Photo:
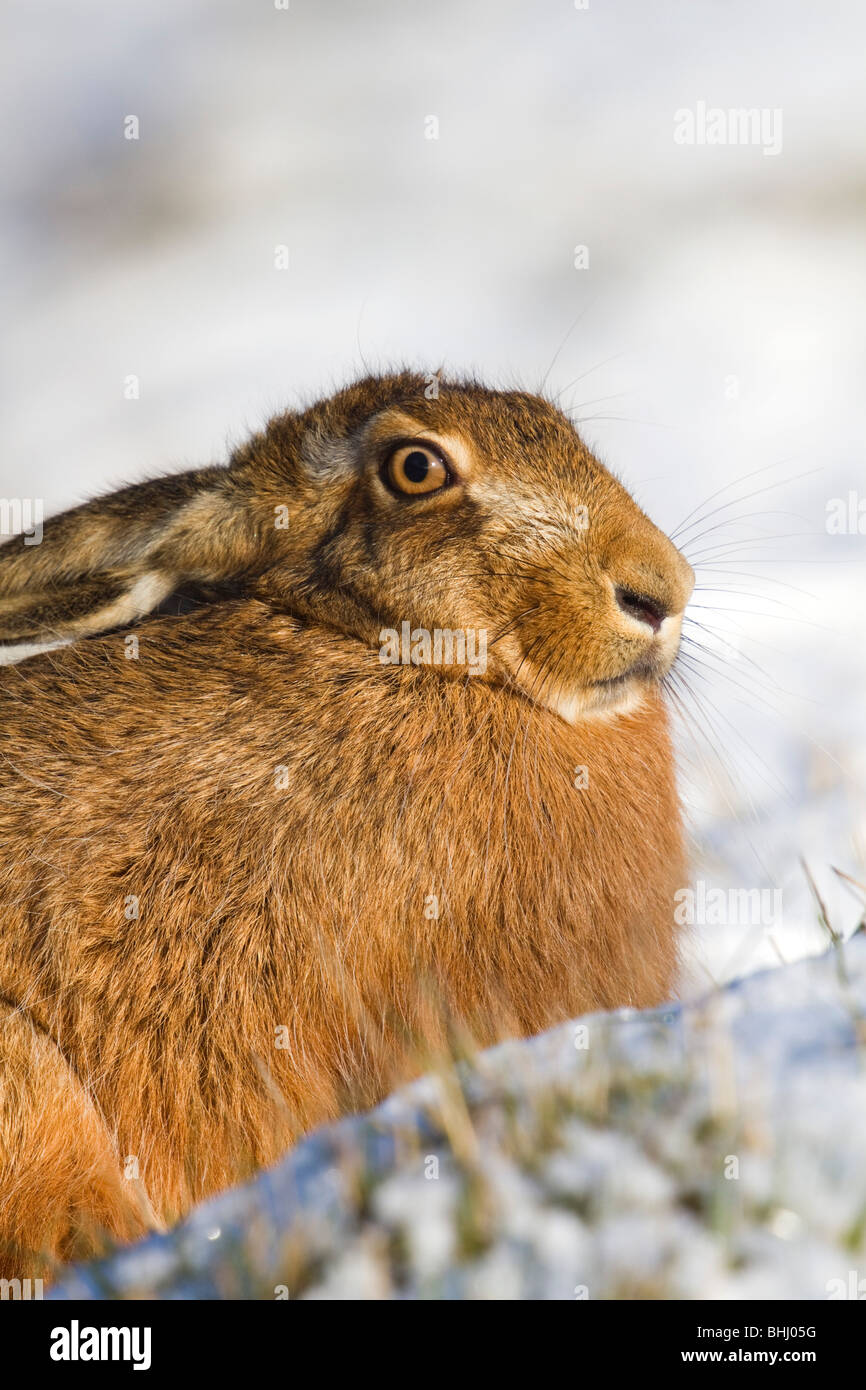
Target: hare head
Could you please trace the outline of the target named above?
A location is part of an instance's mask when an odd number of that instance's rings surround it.
[[[519,391],[500,392],[405,374],[364,380],[303,413],[282,415],[236,454],[228,470],[203,470],[130,488],[50,522],[38,553],[19,542],[0,551],[0,642],[64,641],[109,630],[192,599],[247,594],[352,634],[377,647],[408,624],[414,662],[429,661],[432,650],[412,633],[469,633],[476,643],[473,670],[492,682],[509,683],[572,723],[586,715],[621,713],[669,669],[677,650],[683,612],[694,582],[687,561],[584,445],[569,419],[545,400]]]

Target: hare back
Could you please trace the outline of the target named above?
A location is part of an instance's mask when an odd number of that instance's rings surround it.
[[[657,1003],[670,992],[676,957],[672,896],[685,875],[667,715],[655,689],[631,713],[572,726],[517,692],[424,666],[388,665],[359,641],[246,600],[141,625],[133,660],[125,633],[96,638],[0,671],[0,989],[55,1041],[100,1111],[118,1153],[134,1157],[149,1198],[161,1219],[279,1154],[297,1133],[348,1106],[371,1103],[445,1041],[456,1018],[481,1042],[542,1028],[587,1009]]]

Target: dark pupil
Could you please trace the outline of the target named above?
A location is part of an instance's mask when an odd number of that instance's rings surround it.
[[[403,466],[406,478],[413,483],[420,483],[424,481],[429,471],[430,461],[427,455],[420,451],[411,451],[405,458]]]

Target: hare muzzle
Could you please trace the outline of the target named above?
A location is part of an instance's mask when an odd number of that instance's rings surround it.
[[[511,675],[529,696],[573,725],[584,718],[611,717],[633,711],[669,670],[678,652],[684,611],[695,584],[692,568],[671,542],[643,514],[611,478],[600,479],[603,501],[589,515],[584,536],[553,529],[526,545],[526,563],[532,565],[532,578],[514,594],[513,604],[518,615],[508,652]]]
[[[642,641],[644,648],[636,664],[639,671],[660,678],[670,669],[678,650],[684,612],[694,588],[695,577],[691,566],[664,534],[652,527],[634,539],[638,542],[611,562],[608,575],[613,601],[611,617],[617,629]]]

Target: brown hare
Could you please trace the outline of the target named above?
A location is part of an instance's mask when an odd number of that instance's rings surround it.
[[[672,747],[660,683],[674,659],[694,576],[686,560],[583,444],[569,419],[543,398],[404,373],[361,381],[305,411],[280,416],[221,466],[132,486],[48,521],[39,546],[16,539],[0,548],[0,643],[68,643],[0,670],[0,1256],[3,1274],[24,1278],[176,1218],[196,1200],[276,1159],[301,1132],[347,1109],[374,1102],[460,1031],[480,1043],[536,1031],[589,1009],[657,1004],[672,991],[676,959],[673,895],[685,873]]]

